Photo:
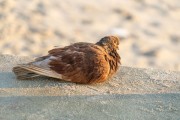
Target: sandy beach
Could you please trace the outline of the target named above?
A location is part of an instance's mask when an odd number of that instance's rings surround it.
[[[68,0],[15,0],[0,0],[0,54],[10,54],[35,57],[47,54],[47,51],[57,46],[61,47],[77,42],[96,42],[101,38],[107,35],[117,35],[121,38],[119,54],[121,55],[123,65],[138,67],[148,67],[159,68],[178,71],[180,70],[180,0],[100,0],[93,0],[89,1],[79,0],[74,1]]]

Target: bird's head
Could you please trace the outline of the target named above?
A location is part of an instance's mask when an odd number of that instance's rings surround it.
[[[107,36],[103,38],[98,42],[96,44],[104,48],[109,52],[116,50],[120,47],[117,46],[119,45],[119,41],[120,41],[118,37],[114,36]]]

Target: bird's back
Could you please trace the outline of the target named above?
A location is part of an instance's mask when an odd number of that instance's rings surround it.
[[[61,58],[62,59],[55,59],[50,62],[51,69],[55,71],[60,74],[63,74],[63,79],[67,79],[73,82],[84,83],[91,83],[100,81],[106,79],[108,75],[109,71],[109,65],[105,58],[105,56],[107,53],[101,47],[94,44],[88,43],[77,43],[67,47],[67,48],[61,51],[62,50],[55,49],[49,52],[50,55],[53,56]]]
[[[109,72],[109,65],[105,58],[105,57],[107,53],[101,47],[91,43],[76,43],[69,46],[67,46],[63,48],[58,48],[50,50],[48,55],[38,58],[33,62],[26,64],[20,65],[16,67],[14,67],[14,72],[19,75],[19,71],[23,72],[24,71],[28,72],[24,74],[21,73],[18,78],[23,78],[27,79],[28,77],[31,78],[31,75],[36,76],[38,76],[35,74],[46,76],[57,78],[77,83],[86,83],[101,82],[106,79],[107,79]]]

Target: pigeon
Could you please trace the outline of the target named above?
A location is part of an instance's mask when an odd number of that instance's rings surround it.
[[[105,36],[96,43],[79,42],[60,48],[55,48],[49,51],[48,50],[48,55],[37,58],[32,62],[24,64],[20,64],[16,66],[12,69],[15,74],[16,74],[18,80],[19,79],[30,79],[41,76],[45,76],[54,78],[59,79],[65,81],[82,84],[86,84],[97,83],[103,82],[107,80],[113,75],[116,73],[121,63],[120,61],[121,59],[117,51],[119,47],[118,46],[120,41],[118,37],[114,36]]]

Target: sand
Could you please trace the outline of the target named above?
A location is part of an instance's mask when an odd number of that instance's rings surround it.
[[[102,0],[89,0],[91,1],[78,0],[74,1],[70,0],[59,1],[61,0],[51,0],[47,1],[43,0],[0,0],[0,53],[28,56],[34,57],[47,54],[47,51],[55,46],[63,46],[82,41],[85,42],[96,42],[101,38],[107,35],[114,34],[118,35],[121,39],[120,49],[119,52],[122,58],[122,64],[125,65],[137,67],[149,67],[160,68],[170,70],[180,70],[180,33],[179,35],[180,27],[180,4],[179,0]]]

